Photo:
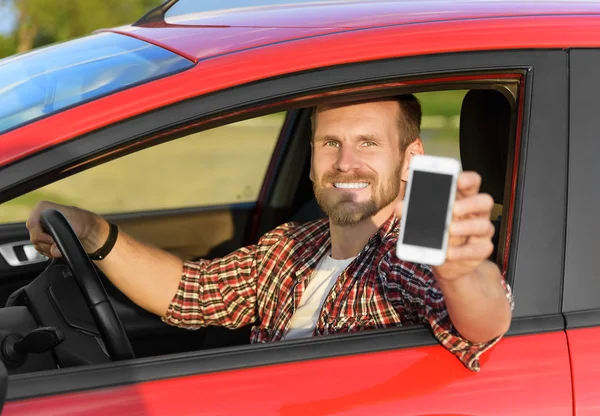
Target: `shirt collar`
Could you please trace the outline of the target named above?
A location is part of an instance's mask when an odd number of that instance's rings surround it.
[[[300,227],[297,233],[293,233],[290,237],[297,240],[298,246],[295,255],[295,260],[294,269],[297,276],[302,276],[306,270],[314,268],[316,264],[331,248],[330,228],[328,219],[321,219],[304,225]],[[362,256],[365,252],[378,245],[385,239],[398,234],[399,220],[393,213],[370,239],[367,244],[356,257]]]

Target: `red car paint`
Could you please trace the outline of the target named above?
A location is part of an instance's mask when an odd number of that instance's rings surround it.
[[[270,7],[193,14],[169,19],[165,22],[153,23],[146,26],[129,26],[117,30],[157,44],[196,60],[270,44],[335,32],[378,27],[478,19],[564,15],[599,15],[600,9],[597,4],[587,2],[549,3],[527,2],[520,3],[447,1],[417,2],[388,1],[381,2],[318,4]]]
[[[571,385],[566,336],[562,331],[532,336],[511,337],[504,340],[482,359],[485,370],[479,373],[470,372],[441,346],[426,347],[300,362],[148,382],[134,385],[7,403],[2,416],[30,415],[49,416],[126,414],[155,415],[222,415],[247,414],[312,415],[346,414],[353,415],[499,415],[538,414],[548,416],[565,416],[571,411]],[[549,396],[531,396],[532,384]]]
[[[464,51],[533,48],[567,48],[574,45],[580,47],[600,45],[600,16],[569,16],[565,17],[537,17],[469,20],[387,27],[352,31],[339,34],[309,38],[250,49],[205,60],[188,71],[120,92],[51,116],[6,133],[0,137],[0,166],[86,133],[130,117],[183,100],[215,91],[258,80],[299,71],[354,62],[437,53],[448,53]]]
[[[600,378],[600,364],[598,361],[598,356],[600,349],[600,327],[568,330],[567,334],[571,363],[571,368],[573,380],[573,393],[574,413],[578,416],[594,416],[600,414],[600,386],[599,382]]]
[[[327,66],[389,58],[440,53],[500,49],[595,47],[600,45],[600,7],[592,3],[560,2],[553,3],[475,2],[380,2],[336,7],[335,17],[311,6],[289,14],[289,8],[274,8],[267,14],[228,14],[180,19],[176,25],[155,24],[144,27],[117,28],[112,30],[160,45],[199,63],[191,70],[108,96],[35,122],[0,136],[0,167],[98,128],[178,101],[273,76]],[[285,414],[392,414],[423,415],[423,403],[427,403],[428,415],[491,414],[524,414],[562,415],[567,414],[591,415],[599,413],[596,380],[600,379],[600,368],[596,365],[600,331],[596,328],[506,338],[483,358],[481,374],[471,373],[440,346],[409,349],[276,365],[165,380],[7,403],[3,415],[137,414]],[[531,386],[546,392],[548,396],[531,395]]]

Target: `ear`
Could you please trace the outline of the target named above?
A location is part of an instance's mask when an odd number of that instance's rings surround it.
[[[408,180],[410,163],[413,156],[418,155],[424,155],[424,150],[422,142],[420,138],[417,138],[409,145],[404,154],[404,159],[402,169],[401,181],[405,182]]]

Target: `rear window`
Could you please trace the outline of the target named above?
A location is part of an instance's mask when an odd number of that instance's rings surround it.
[[[140,40],[126,36],[112,33],[102,33],[41,49],[25,54],[0,60],[0,133],[42,117],[125,88],[187,69],[194,65],[190,61],[176,54]]]

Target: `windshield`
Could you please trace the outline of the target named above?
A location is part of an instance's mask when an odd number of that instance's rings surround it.
[[[176,54],[140,40],[126,36],[112,33],[102,33],[41,49],[25,54],[0,60],[0,133],[34,120],[98,97],[191,67],[193,63]]]

